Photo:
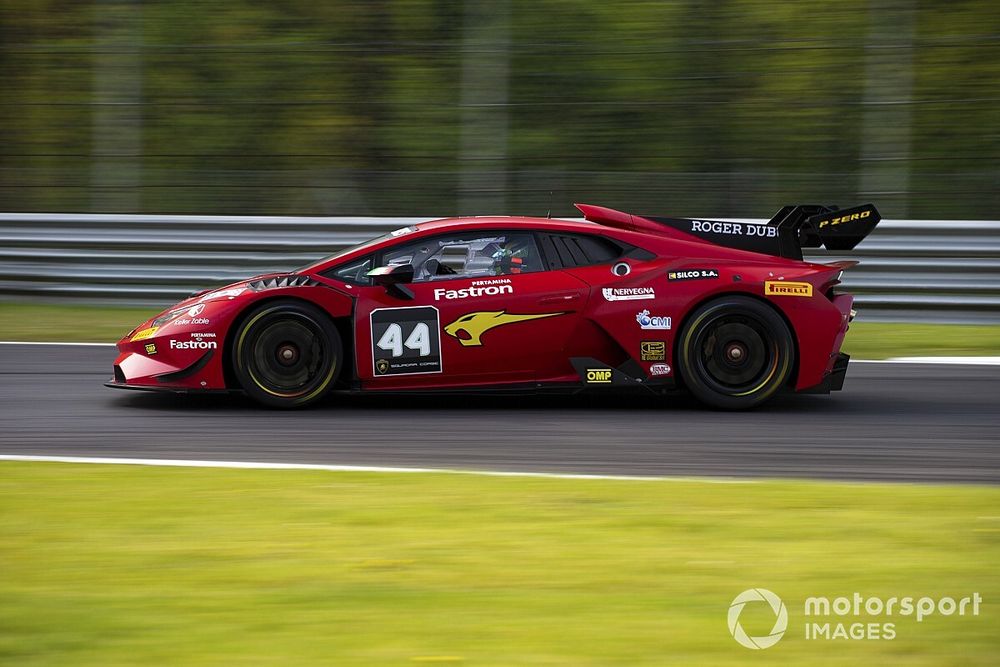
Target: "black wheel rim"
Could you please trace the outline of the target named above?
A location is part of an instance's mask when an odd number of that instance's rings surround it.
[[[267,393],[284,398],[294,398],[306,395],[327,381],[335,363],[325,334],[317,323],[304,315],[283,313],[263,320],[254,325],[246,348],[248,357],[247,364],[251,377],[255,384]]]
[[[716,391],[731,396],[743,396],[754,393],[767,385],[777,371],[779,356],[778,346],[775,337],[766,324],[751,316],[727,314],[718,316],[703,325],[695,341],[694,347],[696,368],[703,381]]]

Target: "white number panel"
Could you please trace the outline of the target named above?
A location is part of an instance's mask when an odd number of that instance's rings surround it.
[[[373,372],[375,376],[432,373],[441,372],[440,327],[438,309],[430,306],[377,309],[371,313],[372,351]]]

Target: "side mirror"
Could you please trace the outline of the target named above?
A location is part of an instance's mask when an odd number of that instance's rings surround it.
[[[375,284],[384,287],[389,294],[397,298],[410,300],[414,299],[414,293],[404,285],[412,282],[414,277],[414,270],[411,264],[401,264],[379,267],[371,270],[367,274]]]

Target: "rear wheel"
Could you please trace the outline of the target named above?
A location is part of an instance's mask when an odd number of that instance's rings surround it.
[[[303,407],[319,400],[333,385],[339,372],[343,354],[341,339],[331,321],[321,310],[305,302],[289,301],[278,301],[265,304],[252,311],[245,319],[233,340],[232,354],[233,368],[240,385],[251,398],[269,407],[284,408]]]
[[[678,361],[679,371],[686,385],[699,400],[714,407],[735,410],[752,408],[766,401],[788,382],[793,368],[794,348],[792,333],[780,315],[766,304],[748,297],[732,296],[712,301],[698,308],[683,327],[679,338]]]

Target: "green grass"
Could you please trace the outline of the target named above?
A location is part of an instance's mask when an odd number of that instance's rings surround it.
[[[138,324],[162,311],[158,308],[138,308],[53,304],[40,305],[14,302],[0,304],[0,340],[79,342],[116,342]]]
[[[843,349],[857,359],[879,359],[897,356],[1000,356],[1000,325],[964,325],[856,322],[852,324]],[[159,312],[157,308],[128,308],[0,303],[0,340],[114,342],[138,324]]]
[[[994,665],[1000,647],[997,629],[1000,547],[1000,488],[779,482],[735,484],[499,478],[441,474],[395,474],[187,469],[0,462],[0,663],[23,665],[234,665],[297,664],[378,665],[456,662],[473,665],[865,664]],[[867,596],[966,596],[978,591],[986,601],[979,617],[861,617],[860,622],[895,621],[897,637],[890,641],[805,640],[803,604],[807,596],[850,596],[855,590]],[[750,587],[766,587],[782,597],[789,609],[789,631],[775,647],[755,653],[736,644],[727,631],[726,612],[734,596]],[[750,634],[765,634],[772,621],[755,606],[742,619]]]
[[[968,325],[856,322],[851,324],[843,349],[857,359],[879,359],[902,356],[1000,356],[1000,325]]]

